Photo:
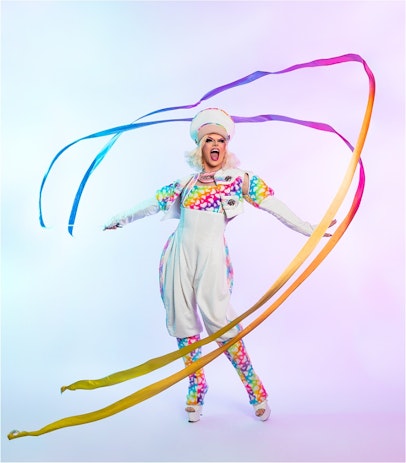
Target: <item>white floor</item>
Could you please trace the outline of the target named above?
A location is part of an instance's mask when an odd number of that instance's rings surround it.
[[[188,423],[183,409],[183,391],[185,384],[179,384],[155,397],[113,417],[86,425],[63,429],[38,437],[27,437],[10,441],[3,440],[1,461],[8,462],[34,461],[49,462],[106,462],[110,461],[127,462],[293,462],[405,462],[404,416],[384,414],[357,414],[341,413],[329,414],[293,413],[285,411],[290,407],[283,403],[272,403],[273,412],[269,421],[261,422],[254,418],[250,407],[244,399],[244,391],[234,387],[226,399],[220,390],[211,391],[207,398],[203,416],[199,423]],[[87,395],[71,393],[72,402]],[[93,401],[91,395],[89,401],[86,410]],[[35,416],[36,423],[42,420]]]

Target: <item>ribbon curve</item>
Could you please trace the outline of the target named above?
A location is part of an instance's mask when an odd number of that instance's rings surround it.
[[[266,75],[287,72],[307,67],[332,65],[348,61],[356,61],[362,63],[369,80],[369,95],[362,124],[355,148],[330,125],[315,122],[301,121],[283,116],[264,115],[245,118],[234,116],[235,122],[260,122],[276,120],[301,124],[307,127],[330,132],[340,137],[352,152],[351,158],[341,185],[321,221],[299,252],[265,294],[249,309],[217,332],[191,345],[154,359],[133,368],[119,372],[98,380],[83,380],[61,388],[62,392],[66,390],[87,389],[109,386],[146,374],[180,358],[192,350],[216,339],[260,308],[280,290],[301,266],[318,244],[341,205],[348,191],[358,166],[359,172],[358,185],[349,211],[325,245],[308,266],[279,297],[247,326],[229,341],[234,343],[248,334],[273,313],[321,263],[340,240],[353,219],[361,203],[365,182],[365,175],[361,155],[369,127],[375,95],[375,79],[366,62],[359,55],[349,54],[340,57],[318,60],[292,66],[284,70],[271,73],[258,71],[234,82],[215,89],[203,96],[201,100],[193,105],[161,109],[148,114],[138,119],[162,112],[171,110],[197,106],[202,101],[230,88],[252,82]],[[228,348],[227,343],[205,355],[191,365],[120,400],[100,410],[80,415],[65,418],[52,423],[36,431],[11,431],[8,435],[9,439],[27,436],[38,436],[64,427],[80,425],[105,418],[131,407],[161,392],[211,362]],[[114,134],[92,163],[81,183],[70,217],[75,218],[77,206],[84,187],[89,176],[99,164],[118,138],[125,131],[151,124],[191,119],[172,119],[172,120],[141,123],[136,122],[127,126],[123,126],[96,133],[75,141],[61,150],[53,160],[41,184],[40,199],[40,223],[44,226],[41,209],[41,195],[47,176],[58,157],[72,145],[83,139]],[[72,235],[73,223],[70,224]]]

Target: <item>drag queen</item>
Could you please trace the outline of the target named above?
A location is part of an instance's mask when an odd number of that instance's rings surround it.
[[[197,146],[188,156],[189,163],[198,171],[159,189],[153,197],[123,214],[113,217],[105,227],[106,230],[116,229],[142,218],[163,211],[165,218],[179,218],[179,224],[168,240],[162,253],[159,270],[161,296],[166,312],[166,323],[169,334],[176,338],[179,349],[199,341],[203,326],[209,335],[224,327],[235,317],[230,302],[233,273],[224,234],[227,223],[242,212],[245,202],[270,213],[290,228],[309,237],[315,227],[297,217],[290,209],[274,196],[273,190],[258,176],[248,171],[237,168],[238,161],[228,150],[228,143],[234,133],[234,121],[225,111],[215,108],[210,108],[199,112],[191,122],[190,133]],[[242,340],[232,343],[232,339],[242,328],[238,325],[217,339],[218,345],[228,342],[231,346],[224,352],[237,372],[247,392],[256,417],[263,422],[269,418],[270,410],[267,400],[268,395],[260,379],[255,372]],[[190,376],[185,410],[191,423],[200,420],[205,397],[208,390],[204,370],[200,369]],[[200,346],[183,358],[186,367],[201,357],[201,352]]]

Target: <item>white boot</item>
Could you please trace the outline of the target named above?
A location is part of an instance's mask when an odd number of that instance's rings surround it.
[[[254,405],[253,405],[256,417],[260,420],[262,421],[266,421],[269,417],[271,413],[271,409],[270,409],[266,400],[258,404]]]
[[[191,422],[196,422],[200,420],[200,416],[202,415],[202,410],[203,406],[201,405],[187,405],[185,409],[185,410],[188,414],[188,421]]]

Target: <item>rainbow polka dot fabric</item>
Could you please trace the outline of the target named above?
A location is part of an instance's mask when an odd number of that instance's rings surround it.
[[[222,212],[221,198],[225,196],[234,196],[240,201],[243,199],[242,190],[243,177],[237,176],[233,182],[227,184],[221,183],[214,185],[201,185],[195,184],[187,193],[182,203],[183,207],[196,210],[218,212]],[[260,203],[268,196],[272,196],[274,192],[262,179],[255,175],[251,175],[249,183],[249,192],[244,198],[255,207],[259,207]],[[161,210],[167,210],[169,204],[173,202],[177,195],[181,194],[180,187],[180,183],[177,181],[169,185],[165,186],[157,191],[156,196]]]

